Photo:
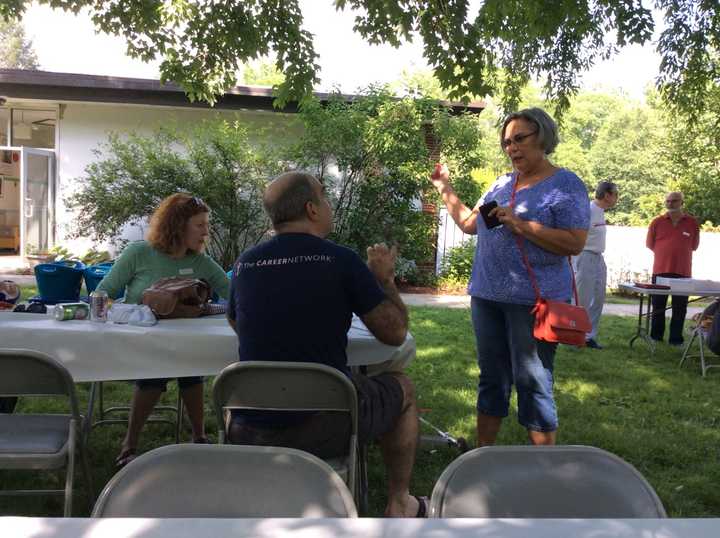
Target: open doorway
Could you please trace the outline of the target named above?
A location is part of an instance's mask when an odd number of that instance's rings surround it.
[[[18,263],[22,263],[25,256],[46,252],[54,243],[54,209],[55,165],[56,111],[16,107],[0,107],[0,256],[1,266],[9,266],[12,258],[18,258]]]
[[[14,150],[0,150],[0,255],[7,256],[15,256],[19,254],[21,245],[20,234],[20,170],[21,152]]]

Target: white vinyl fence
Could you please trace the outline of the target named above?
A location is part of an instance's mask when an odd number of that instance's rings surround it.
[[[649,281],[652,269],[653,254],[645,245],[647,228],[640,227],[608,226],[606,249],[604,256],[608,269],[608,287],[617,288],[617,283],[636,280]],[[699,279],[720,280],[720,233],[701,232],[699,248],[693,255],[693,277]],[[438,250],[436,271],[439,275],[443,259],[450,249],[474,237],[461,232],[443,207],[439,214],[440,220],[438,232]]]

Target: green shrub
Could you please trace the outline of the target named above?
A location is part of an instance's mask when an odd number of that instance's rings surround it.
[[[109,252],[104,250],[100,251],[93,247],[86,252],[79,260],[89,266],[98,264],[104,262],[112,261],[112,257]]]
[[[472,268],[476,245],[476,238],[471,238],[460,245],[450,249],[442,261],[441,270],[441,280],[458,285],[466,285],[471,275]]]
[[[421,203],[437,200],[429,178],[433,162],[425,144],[424,127],[431,123],[442,144],[442,160],[450,165],[456,190],[469,199],[476,198],[478,185],[471,177],[472,171],[482,165],[482,158],[477,149],[480,132],[477,118],[470,115],[452,115],[450,110],[428,99],[397,99],[384,88],[371,88],[351,102],[338,93],[323,102],[313,98],[303,104],[296,119],[302,129],[284,129],[283,134],[253,131],[252,141],[240,121],[212,120],[187,131],[162,129],[150,136],[112,136],[96,153],[99,160],[88,166],[78,183],[82,187],[66,199],[66,204],[77,212],[73,234],[99,240],[115,240],[126,224],[136,223],[149,216],[163,198],[181,190],[201,197],[210,205],[212,222],[208,253],[227,269],[239,254],[262,239],[270,226],[261,206],[262,192],[268,180],[283,171],[294,168],[310,171],[324,184],[334,211],[334,230],[329,238],[364,255],[367,246],[380,242],[398,244],[401,255],[423,267],[433,257],[437,216],[420,210]],[[404,279],[429,281],[436,277],[408,272]]]
[[[78,182],[82,187],[66,199],[67,205],[78,212],[73,234],[98,240],[115,239],[127,223],[137,222],[149,216],[162,199],[181,190],[200,197],[211,207],[211,230],[207,252],[225,269],[229,268],[242,251],[256,244],[269,228],[261,203],[262,192],[268,180],[284,169],[284,161],[278,157],[276,148],[249,141],[247,129],[236,122],[217,120],[204,122],[187,131],[163,129],[150,136],[129,135],[126,139],[114,134],[95,154],[100,158],[85,169],[85,177]]]
[[[349,104],[345,96],[334,94],[324,104],[315,98],[304,104],[299,114],[304,130],[290,160],[317,175],[325,185],[334,208],[335,228],[330,238],[361,253],[371,244],[379,242],[398,243],[401,256],[422,266],[433,258],[437,216],[419,210],[419,202],[432,202],[437,199],[429,177],[434,162],[425,143],[425,128],[430,122],[442,145],[441,159],[453,169],[453,184],[460,193],[476,185],[471,176],[471,171],[482,164],[477,148],[480,135],[477,117],[469,115],[454,116],[437,102],[425,99],[396,99],[385,87],[371,87]],[[418,273],[409,279],[421,278]]]

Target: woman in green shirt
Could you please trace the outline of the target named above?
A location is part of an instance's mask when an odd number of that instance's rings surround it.
[[[147,240],[131,243],[123,251],[110,272],[98,285],[98,289],[106,291],[110,297],[117,298],[125,287],[125,303],[136,304],[141,302],[143,291],[161,278],[176,276],[205,279],[222,298],[228,298],[229,282],[223,269],[204,252],[209,233],[209,207],[200,199],[185,193],[178,193],[165,198],[152,215]],[[152,412],[167,384],[168,379],[146,379],[136,381],[127,430],[116,464],[120,468],[136,458],[139,435],[145,423]],[[194,442],[201,443],[207,442],[204,430],[203,377],[198,377],[178,378],[179,388],[192,426]]]

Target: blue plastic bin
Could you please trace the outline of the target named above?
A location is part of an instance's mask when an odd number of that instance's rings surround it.
[[[85,270],[85,264],[77,260],[73,260],[67,259],[68,260],[63,260],[52,262],[53,265],[59,265],[73,268],[81,270]]]
[[[83,276],[83,269],[82,269],[59,263],[53,263],[49,264],[40,264],[35,267],[34,271],[41,301],[48,304],[54,304],[60,302],[77,302],[79,299]]]
[[[83,273],[86,289],[88,294],[92,293],[105,276],[109,273],[111,266],[107,266],[98,264],[98,265],[89,266],[85,268]]]

